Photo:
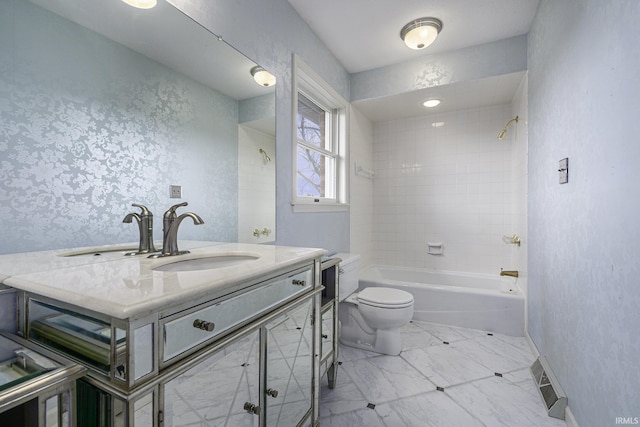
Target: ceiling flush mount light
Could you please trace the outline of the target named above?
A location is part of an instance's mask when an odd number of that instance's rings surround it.
[[[257,84],[262,86],[267,87],[273,86],[276,82],[276,78],[270,73],[260,66],[254,66],[250,71],[250,72]]]
[[[430,17],[421,18],[411,21],[402,28],[400,35],[402,39],[409,48],[416,50],[424,49],[433,43],[442,29],[443,25],[439,19]]]
[[[150,9],[156,6],[157,4],[157,0],[122,0],[122,1],[131,6],[141,9]]]
[[[441,100],[439,99],[427,99],[429,100],[425,100],[422,104],[424,107],[431,108],[438,106],[441,102]]]

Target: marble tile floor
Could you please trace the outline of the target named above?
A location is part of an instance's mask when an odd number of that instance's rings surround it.
[[[339,351],[340,363],[336,387],[329,390],[325,377],[322,384],[320,400],[320,426],[350,427],[459,426],[513,427],[528,426],[566,426],[564,421],[548,417],[529,370],[535,359],[525,339],[481,331],[421,322],[412,322],[403,328],[403,350],[399,356],[386,356],[341,345]]]

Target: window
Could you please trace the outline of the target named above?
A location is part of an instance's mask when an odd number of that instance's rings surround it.
[[[294,211],[311,211],[346,210],[347,206],[347,139],[347,103],[329,86],[298,58],[294,57],[294,67],[296,71],[294,97],[295,124],[293,201]]]

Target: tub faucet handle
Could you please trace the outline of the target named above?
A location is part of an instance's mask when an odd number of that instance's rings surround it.
[[[501,269],[500,276],[506,276],[515,277],[515,278],[519,277],[519,273],[517,270],[513,270],[509,271],[510,270],[505,270]]]

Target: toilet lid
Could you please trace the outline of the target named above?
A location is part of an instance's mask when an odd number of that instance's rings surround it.
[[[367,304],[380,307],[390,307],[399,308],[411,305],[414,301],[413,295],[411,293],[397,289],[381,287],[368,287],[358,293],[357,297],[359,303]]]

